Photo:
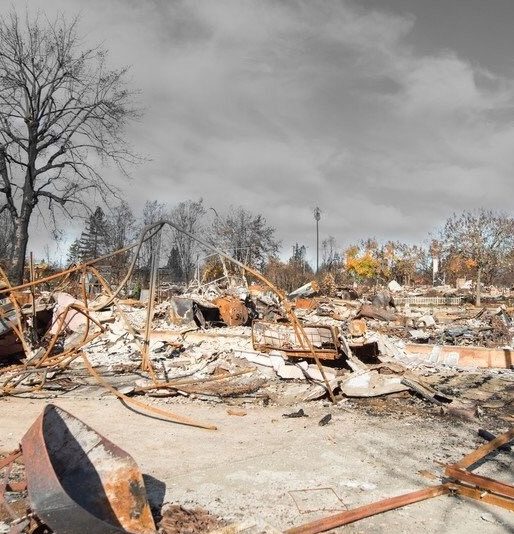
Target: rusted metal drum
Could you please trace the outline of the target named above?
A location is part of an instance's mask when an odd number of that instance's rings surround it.
[[[29,498],[32,510],[53,530],[59,534],[108,534],[112,533],[155,534],[156,530],[151,513],[141,472],[131,456],[75,417],[62,409],[50,404],[36,420],[23,438],[21,443],[27,478]]]

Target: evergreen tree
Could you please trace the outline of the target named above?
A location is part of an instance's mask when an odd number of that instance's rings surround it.
[[[167,267],[170,271],[171,279],[175,282],[180,282],[184,281],[184,273],[182,268],[182,264],[180,254],[178,247],[175,244],[171,249],[168,258]]]
[[[78,263],[80,262],[80,242],[78,238],[74,240],[74,241],[70,246],[68,253],[67,260],[68,265]]]
[[[289,265],[293,266],[299,269],[303,273],[311,269],[306,260],[306,249],[305,245],[300,245],[296,242],[293,246],[293,251],[292,255],[289,260]]]
[[[85,230],[83,231],[79,240],[79,255],[80,261],[85,261],[99,257],[107,252],[107,237],[108,227],[103,210],[99,207],[97,207],[94,213],[90,216]]]

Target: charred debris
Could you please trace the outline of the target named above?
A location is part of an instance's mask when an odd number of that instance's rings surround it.
[[[217,429],[208,421],[197,421],[154,404],[153,397],[179,397],[196,402],[226,403],[229,415],[244,416],[247,405],[284,405],[284,417],[308,417],[309,402],[323,399],[334,406],[381,415],[406,407],[444,417],[464,417],[487,425],[492,421],[512,422],[514,414],[513,344],[514,326],[510,296],[491,287],[480,309],[472,304],[466,291],[448,287],[402,287],[394,281],[382,288],[334,288],[326,295],[315,280],[287,295],[260,274],[208,244],[201,243],[238,269],[213,282],[180,287],[159,283],[155,260],[149,285],[136,300],[129,290],[134,263],[120,284],[112,288],[98,267],[100,258],[13,288],[6,274],[1,272],[0,363],[0,396],[53,398],[97,384],[138,412],[205,429]],[[8,512],[10,532],[34,532],[43,525],[58,532],[153,532],[157,531],[144,492],[144,484],[135,462],[123,451],[85,425],[82,437],[74,435],[84,423],[50,404],[21,442],[21,448],[2,460],[2,502]],[[498,447],[507,447],[513,436],[512,429],[498,438],[482,428],[488,446],[445,468],[440,485],[291,529],[287,532],[320,532],[377,513],[439,495],[456,494],[514,510],[514,487],[475,475],[467,468]],[[115,486],[123,502],[108,507],[86,495],[70,495],[93,471],[98,492],[106,497]],[[125,471],[94,455],[100,466],[88,461],[84,432],[94,439],[98,450],[111,452]],[[19,515],[5,499],[6,491],[25,495],[29,512]],[[43,493],[54,483],[59,513],[49,509]],[[142,243],[161,229],[164,221],[146,229],[134,248],[136,257]],[[46,465],[36,451],[44,449],[58,458]],[[206,528],[220,528],[219,522],[193,516]],[[17,479],[16,461],[25,465],[26,483]],[[74,474],[59,468],[60,464],[78,461]],[[193,517],[181,509],[174,511],[183,519]],[[330,415],[319,421],[320,426],[332,424]],[[64,510],[75,518],[67,523]]]

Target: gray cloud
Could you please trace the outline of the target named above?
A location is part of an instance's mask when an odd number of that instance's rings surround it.
[[[206,0],[201,1],[33,0],[29,9],[41,9],[51,18],[59,9],[71,15],[81,10],[86,42],[104,42],[114,65],[130,64],[134,86],[141,88],[141,103],[146,109],[143,119],[129,128],[128,136],[138,152],[148,155],[151,160],[134,170],[134,179],[128,184],[111,168],[105,174],[126,191],[125,196],[137,211],[146,200],[158,199],[173,204],[183,199],[200,197],[219,210],[237,203],[264,214],[283,240],[286,255],[294,241],[314,246],[312,207],[322,207],[321,232],[345,243],[367,236],[415,241],[421,239],[453,211],[480,206],[509,209],[510,174],[514,161],[514,127],[505,115],[512,117],[514,81],[488,71],[488,66],[462,59],[456,51],[434,47],[430,53],[415,49],[417,21],[410,13],[370,9],[350,1]],[[11,0],[0,0],[0,8],[5,12]],[[34,247],[43,242],[35,236]]]

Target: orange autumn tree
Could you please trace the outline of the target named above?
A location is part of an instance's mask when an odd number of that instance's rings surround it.
[[[465,211],[459,214],[453,214],[446,222],[441,232],[441,241],[443,245],[443,252],[448,261],[455,257],[461,257],[469,266],[474,265],[476,276],[476,289],[475,302],[478,307],[481,302],[481,286],[482,280],[491,283],[502,267],[514,247],[514,219],[508,215],[490,210],[481,209],[473,211]]]
[[[458,278],[466,277],[471,277],[476,275],[477,261],[471,258],[464,258],[461,254],[455,253],[448,257],[446,261],[446,270],[451,276],[451,280],[454,281]]]

